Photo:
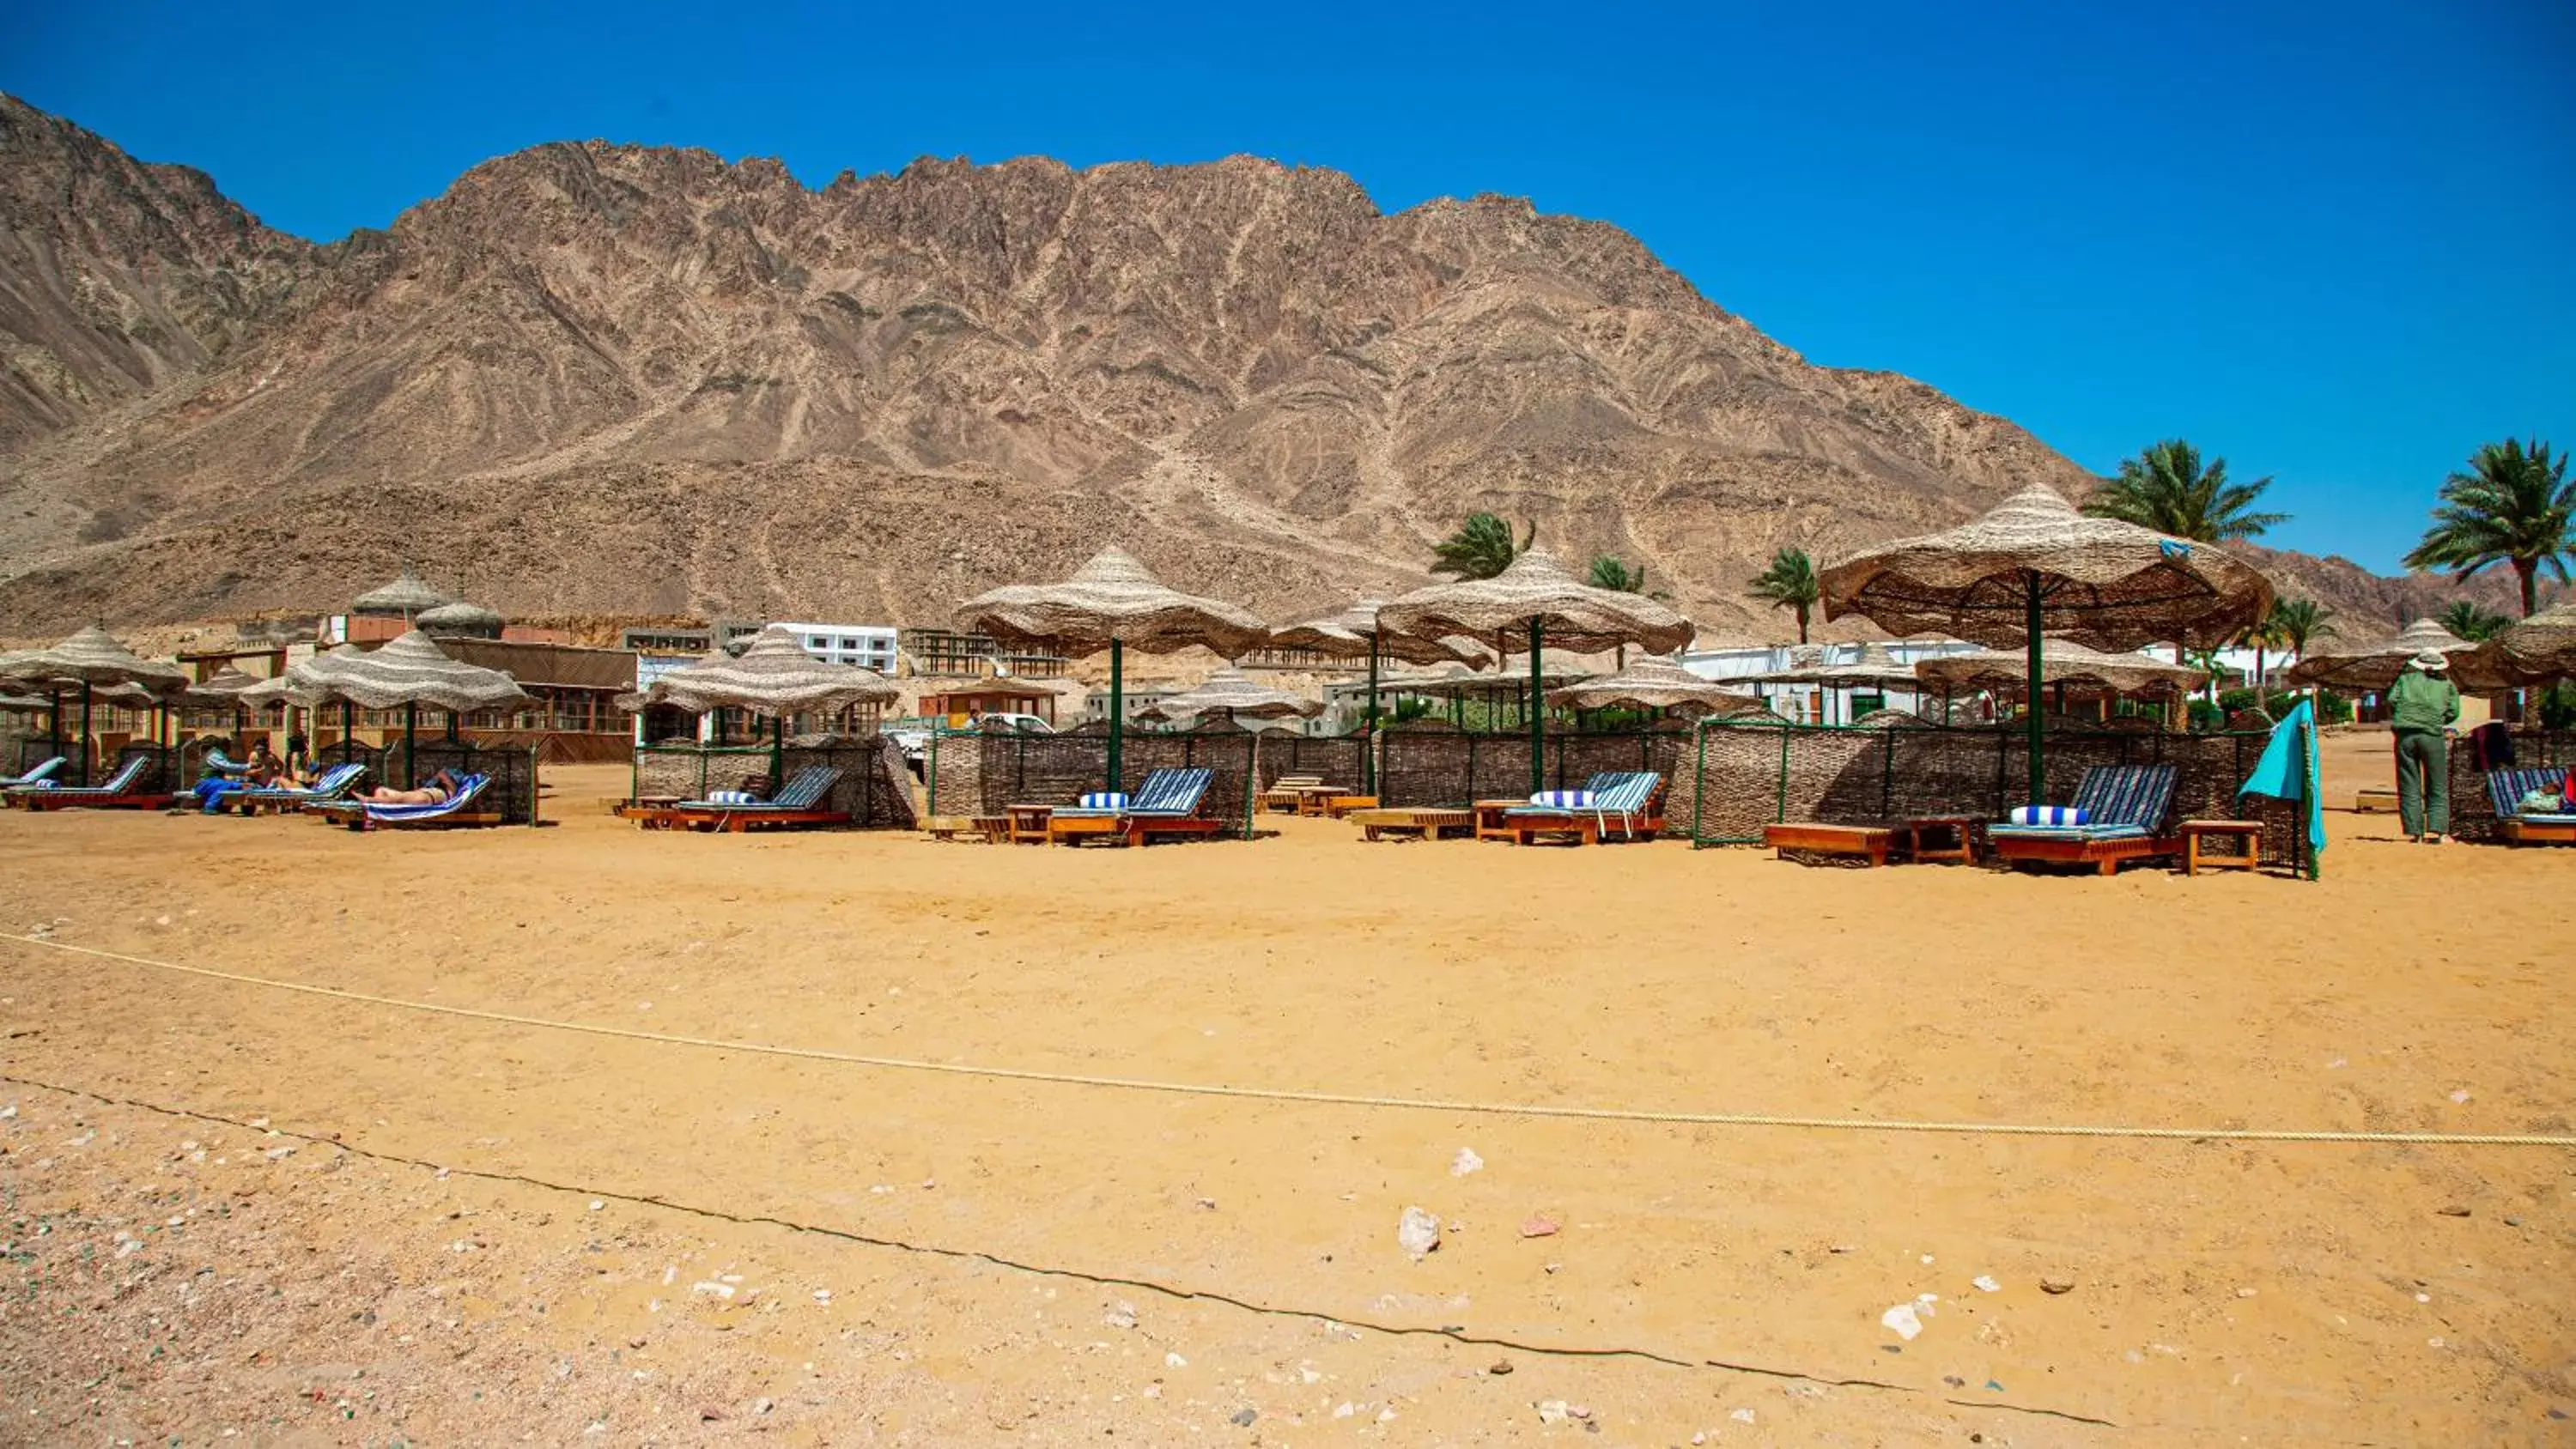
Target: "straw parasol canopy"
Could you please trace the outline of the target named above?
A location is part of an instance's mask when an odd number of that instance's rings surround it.
[[[2419,618],[2394,635],[2344,648],[2320,647],[2312,650],[2287,672],[2289,682],[2359,690],[2383,690],[2391,686],[2410,660],[2424,653],[2442,653],[2458,676],[2473,673],[2478,646],[2457,637],[2431,618]]]
[[[1292,625],[1279,626],[1271,631],[1271,642],[1282,647],[1300,647],[1350,654],[1366,654],[1374,637],[1379,658],[1418,665],[1456,661],[1476,666],[1493,658],[1491,648],[1461,635],[1430,639],[1383,633],[1378,619],[1385,601],[1364,598],[1336,615]]]
[[[2232,642],[2268,614],[2275,592],[2263,575],[2212,545],[2183,540],[2117,520],[2083,515],[2051,488],[2037,485],[2013,496],[1988,514],[1951,530],[1886,544],[1835,564],[1819,576],[1827,619],[1859,614],[1898,634],[1937,632],[2000,648],[2027,644],[2033,604],[2041,616],[2041,632],[2095,648],[2121,650],[2162,642],[2209,648]]]
[[[1269,629],[1256,617],[1235,605],[1178,592],[1161,583],[1125,550],[1114,545],[1102,550],[1061,584],[1003,586],[963,602],[954,613],[958,627],[1006,642],[1050,645],[1064,654],[1107,651],[1112,655],[1107,772],[1111,789],[1123,788],[1123,653],[1130,646],[1161,654],[1199,645],[1231,657],[1258,647],[1269,639]]]
[[[1139,717],[1159,721],[1174,721],[1212,714],[1234,717],[1267,719],[1310,718],[1322,712],[1321,702],[1258,683],[1234,668],[1221,669],[1195,688],[1169,697],[1138,712]]]
[[[1669,656],[1640,656],[1620,672],[1549,691],[1550,700],[1577,708],[1625,707],[1652,710],[1689,706],[1711,715],[1730,715],[1762,710],[1762,700],[1689,671]]]
[[[188,686],[188,674],[177,665],[139,658],[102,628],[91,625],[48,649],[10,656],[3,677],[19,683],[39,685],[131,686],[159,699],[175,694]]]
[[[2474,672],[2490,676],[2516,687],[2541,684],[2576,676],[2576,597],[2538,612],[2498,633],[2479,646],[2471,663]]]
[[[1913,668],[1898,661],[1885,645],[1874,643],[1863,644],[1854,660],[1837,663],[1823,657],[1811,663],[1794,664],[1789,668],[1746,677],[1742,682],[1761,684],[1798,684],[1837,688],[1917,688],[1919,681]]]
[[[422,611],[413,619],[417,627],[433,636],[496,639],[501,637],[505,624],[503,616],[496,611],[473,603],[456,601]]]
[[[0,711],[23,712],[34,712],[48,710],[52,702],[47,698],[0,693]]]
[[[1542,656],[1547,642],[1580,653],[1634,646],[1649,653],[1674,653],[1690,644],[1693,628],[1681,615],[1642,594],[1593,587],[1576,580],[1545,549],[1531,548],[1492,578],[1443,582],[1403,595],[1379,610],[1382,631],[1435,639],[1454,634],[1497,637],[1497,647],[1508,652],[1526,631],[1532,696],[1543,694]],[[1530,711],[1532,793],[1544,787],[1544,711]]]
[[[315,704],[334,702],[370,709],[405,708],[405,773],[416,783],[415,743],[417,707],[430,704],[453,715],[525,702],[530,698],[508,673],[451,659],[426,635],[414,628],[370,652],[344,646],[294,665],[282,677],[300,700]]]
[[[398,616],[409,619],[452,602],[450,597],[429,585],[409,566],[394,581],[362,594],[352,601],[350,611],[355,614],[377,616]]]
[[[2052,638],[2044,645],[2049,682],[2081,689],[2142,698],[2179,698],[2206,680],[2202,671],[2133,652],[2115,653],[2092,650]],[[1920,685],[1961,694],[1982,690],[2002,696],[2019,696],[2028,685],[2026,654],[2020,651],[1984,650],[1920,660],[1913,668]]]
[[[630,707],[668,705],[699,715],[720,708],[734,708],[774,720],[799,713],[831,713],[856,704],[888,704],[899,696],[899,687],[870,670],[817,658],[806,651],[792,631],[773,625],[761,630],[738,657],[720,648],[658,677],[648,688],[620,699]]]
[[[1527,688],[1531,678],[1514,673],[1475,670],[1462,665],[1453,665],[1441,670],[1394,677],[1384,681],[1384,692],[1434,699],[1491,697]],[[1583,670],[1561,665],[1543,666],[1538,676],[1542,690],[1575,685],[1593,677]]]
[[[1984,516],[1951,530],[1881,545],[1826,568],[1819,577],[1826,618],[1859,615],[1901,635],[1936,631],[1992,647],[2020,646],[2026,654],[2025,687],[2035,693],[2044,682],[2043,635],[2055,635],[2095,649],[2124,650],[2165,641],[2187,646],[2216,646],[2232,641],[2268,615],[2276,596],[2267,578],[2214,546],[2185,540],[2113,519],[2088,517],[2044,485],[2018,493]],[[2031,804],[2044,803],[2042,712],[2027,711],[2027,782]]]

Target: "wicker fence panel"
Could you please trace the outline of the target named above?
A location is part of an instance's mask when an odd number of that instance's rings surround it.
[[[785,745],[778,755],[780,779],[771,781],[772,753],[769,745],[701,746],[690,743],[643,746],[634,750],[632,798],[703,799],[710,790],[772,789],[807,766],[822,765],[841,770],[841,777],[818,808],[849,814],[853,828],[911,829],[918,825],[910,772],[897,745],[887,736],[868,734],[856,736],[810,736]]]
[[[1783,821],[1857,825],[1948,814],[1996,821],[2027,795],[2026,737],[2017,726],[1905,726],[1881,728],[1712,722],[1694,771],[1699,814],[1688,826],[1702,844],[1758,843],[1765,825]],[[2268,823],[2263,850],[2268,863],[2289,865],[2298,849],[2295,810],[2278,802],[2239,798],[2235,793],[2268,742],[2264,732],[2178,734],[2149,730],[2085,728],[2051,731],[2044,744],[2044,795],[2057,803],[2072,798],[2087,768],[2164,762],[2177,768],[2173,818],[2263,819]]]
[[[2485,779],[2464,740],[2454,740],[2448,755],[2448,769],[2452,835],[2463,840],[2486,842],[2501,839],[2497,817]],[[2516,768],[2576,767],[2576,732],[2535,729],[2512,731]]]
[[[412,748],[412,775],[424,781],[443,769],[458,775],[477,773],[492,777],[484,797],[498,807],[505,824],[533,824],[538,818],[539,769],[535,752],[529,748],[489,747],[466,740],[451,741],[442,737],[416,740]],[[403,746],[398,740],[386,750],[386,768],[399,776],[404,770]]]
[[[979,756],[972,773],[980,794],[978,814],[999,815],[1011,804],[1072,805],[1082,793],[1107,789],[1107,740],[1105,735],[1059,734],[961,737],[943,741],[943,749],[972,746]],[[1249,731],[1229,729],[1191,733],[1126,736],[1121,753],[1125,787],[1132,792],[1153,769],[1204,767],[1214,771],[1201,813],[1239,828],[1249,828],[1257,739]],[[947,774],[949,762],[943,757],[941,791],[943,811],[951,798]]]
[[[1526,734],[1402,728],[1385,733],[1378,794],[1390,807],[1460,807],[1479,799],[1524,799],[1530,792],[1530,742]],[[1662,774],[1667,786],[1666,812],[1678,831],[1689,817],[1692,735],[1680,730],[1563,733],[1547,735],[1542,746],[1544,789],[1579,788],[1601,772],[1647,770]]]
[[[1357,792],[1363,780],[1367,748],[1366,736],[1358,734],[1324,737],[1312,737],[1281,732],[1265,732],[1260,736],[1256,760],[1256,787],[1265,790],[1286,776],[1319,776],[1325,781]]]

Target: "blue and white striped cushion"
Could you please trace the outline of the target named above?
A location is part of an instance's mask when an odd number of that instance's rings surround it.
[[[1129,797],[1123,792],[1089,792],[1081,795],[1077,801],[1078,808],[1089,810],[1118,810],[1127,806]]]
[[[2012,808],[2009,817],[2010,824],[2022,826],[2080,826],[2089,823],[2089,811],[2080,807],[2044,805],[2025,805]]]
[[[1212,781],[1214,771],[1205,767],[1169,767],[1152,771],[1141,785],[1129,807],[1132,813],[1174,816],[1186,816],[1197,810]]]
[[[752,792],[744,790],[718,790],[709,792],[706,798],[709,803],[719,804],[740,805],[760,803],[759,797]]]
[[[1529,802],[1533,806],[1562,809],[1591,809],[1595,803],[1595,793],[1588,789],[1571,789],[1567,790],[1542,790],[1531,795]]]

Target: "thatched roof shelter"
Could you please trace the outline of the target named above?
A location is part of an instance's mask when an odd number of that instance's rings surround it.
[[[1297,624],[1280,626],[1271,631],[1271,642],[1279,646],[1310,648],[1342,654],[1367,654],[1374,637],[1379,657],[1409,664],[1428,664],[1455,661],[1477,666],[1494,658],[1491,648],[1461,634],[1434,640],[1384,632],[1378,618],[1385,601],[1363,598],[1338,614]]]
[[[2512,625],[2479,646],[2470,664],[2471,672],[2517,687],[2541,684],[2576,677],[2576,597],[2537,612]]]
[[[2077,690],[2142,698],[2177,699],[2207,680],[2201,670],[2154,659],[2141,653],[2096,651],[2053,638],[2044,643],[2048,683]],[[2023,651],[1983,650],[1920,660],[1913,668],[1919,687],[1964,694],[1982,690],[2004,697],[2019,697],[2028,689],[2027,658]]]
[[[2392,636],[2346,645],[2315,646],[2286,673],[2289,682],[2355,690],[2384,690],[2391,686],[2413,657],[2437,652],[2448,660],[2456,683],[2485,685],[2490,682],[2475,656],[2480,646],[2459,638],[2431,618],[2419,618]]]
[[[1548,691],[1548,698],[1555,703],[1586,709],[1620,707],[1659,710],[1685,707],[1710,715],[1742,714],[1764,709],[1761,699],[1690,672],[1671,657],[1640,656],[1618,673],[1589,679]]]
[[[1238,670],[1230,668],[1217,671],[1195,688],[1166,698],[1138,711],[1138,718],[1160,721],[1178,721],[1208,715],[1263,719],[1310,718],[1322,713],[1322,702],[1255,682]]]
[[[1007,643],[1048,646],[1061,653],[1080,655],[1120,646],[1162,653],[1200,645],[1229,656],[1256,648],[1269,638],[1268,626],[1244,609],[1215,600],[1184,594],[1161,583],[1124,549],[1114,546],[1102,550],[1062,583],[1003,586],[963,602],[955,611],[956,627]]]
[[[2121,521],[2083,515],[2054,490],[2034,485],[1966,525],[1869,549],[1824,569],[1820,576],[1827,619],[1859,614],[1898,634],[1940,633],[2000,648],[2023,645],[2034,601],[2040,615],[2040,632],[2095,648],[2121,651],[2160,641],[2211,647],[2230,643],[2269,612],[2275,593],[2265,576],[2213,545],[2178,539]]]
[[[451,597],[430,586],[407,566],[395,580],[360,595],[351,602],[350,613],[378,617],[396,616],[409,619],[452,602]]]
[[[733,708],[773,719],[800,713],[829,713],[858,704],[884,705],[898,698],[899,687],[870,670],[817,658],[806,651],[793,632],[775,625],[762,629],[738,657],[720,648],[662,675],[644,690],[619,699],[630,708],[664,704],[701,715],[717,708]]]
[[[371,651],[341,648],[291,666],[282,678],[294,692],[310,703],[346,702],[369,710],[424,705],[454,712],[494,709],[524,702],[529,698],[509,675],[451,659],[427,636],[415,628]]]

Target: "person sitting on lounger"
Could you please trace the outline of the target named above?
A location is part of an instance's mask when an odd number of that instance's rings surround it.
[[[245,771],[245,778],[252,787],[267,788],[275,785],[286,777],[285,766],[263,741],[254,747]]]
[[[417,789],[399,790],[380,786],[364,798],[370,803],[381,804],[435,805],[445,803],[459,785],[456,777],[449,771],[442,769]]]

